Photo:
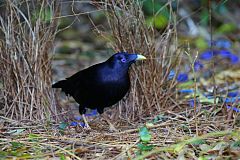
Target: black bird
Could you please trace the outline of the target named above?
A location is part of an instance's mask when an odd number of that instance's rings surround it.
[[[98,113],[101,114],[103,113],[105,107],[109,107],[115,104],[123,98],[129,90],[130,88],[129,68],[132,64],[138,60],[143,60],[147,58],[143,56],[138,54],[130,54],[126,52],[118,52],[112,56],[106,61],[92,66],[86,69],[80,71],[70,77],[63,80],[59,81],[52,85],[53,88],[61,88],[63,92],[64,92],[68,95],[72,96],[79,105],[79,111],[83,118],[85,122],[86,127],[90,128],[86,120],[84,115],[86,111],[86,108],[97,109]],[[106,119],[105,119],[110,125],[112,129],[114,129],[113,125]]]

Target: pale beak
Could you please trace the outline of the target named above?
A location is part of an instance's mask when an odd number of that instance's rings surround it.
[[[147,59],[145,56],[137,54],[137,56],[136,60],[143,60]]]

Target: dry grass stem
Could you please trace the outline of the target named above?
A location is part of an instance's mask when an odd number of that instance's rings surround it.
[[[54,100],[54,95],[51,88],[50,88],[52,80],[51,65],[51,53],[53,49],[53,40],[54,40],[57,27],[57,20],[50,18],[59,15],[59,6],[57,1],[42,0],[41,3],[33,1],[30,3],[27,1],[15,1],[7,0],[1,8],[6,8],[0,15],[0,29],[3,35],[3,44],[1,47],[0,57],[1,61],[0,70],[2,76],[3,86],[4,105],[3,109],[6,117],[17,120],[37,120],[50,119],[51,116],[56,114],[57,110]]]

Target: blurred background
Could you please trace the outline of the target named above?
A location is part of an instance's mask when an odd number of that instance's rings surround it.
[[[174,12],[174,20],[176,24],[179,44],[180,48],[189,45],[194,55],[198,52],[200,58],[207,60],[201,63],[205,63],[212,58],[210,57],[203,57],[207,54],[200,55],[206,52],[211,48],[218,50],[225,49],[235,55],[227,59],[225,55],[224,64],[229,67],[239,66],[238,59],[239,53],[238,49],[239,45],[239,15],[238,8],[240,7],[240,3],[236,1],[213,1],[201,0],[167,1],[141,0],[143,10],[147,25],[152,26],[159,32],[163,32],[166,28],[168,24],[172,20],[170,12]],[[59,28],[60,30],[56,37],[56,46],[54,58],[55,59],[53,69],[60,74],[68,74],[70,75],[80,68],[84,68],[92,64],[105,59],[114,52],[109,44],[109,40],[111,39],[109,31],[109,25],[104,14],[104,10],[98,8],[96,2],[77,1],[73,2],[67,1],[62,1],[61,16],[62,16],[59,20]],[[104,31],[105,38],[99,35],[98,30]],[[65,72],[64,69],[68,69],[63,65],[68,65],[71,69]],[[230,59],[229,66],[225,63]],[[170,8],[167,4],[172,3]]]

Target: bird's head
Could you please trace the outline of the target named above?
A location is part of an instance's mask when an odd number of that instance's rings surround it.
[[[119,52],[110,57],[108,61],[110,61],[112,67],[129,68],[131,64],[132,64],[139,60],[144,60],[147,58],[142,55],[133,53],[130,54],[126,52]]]

